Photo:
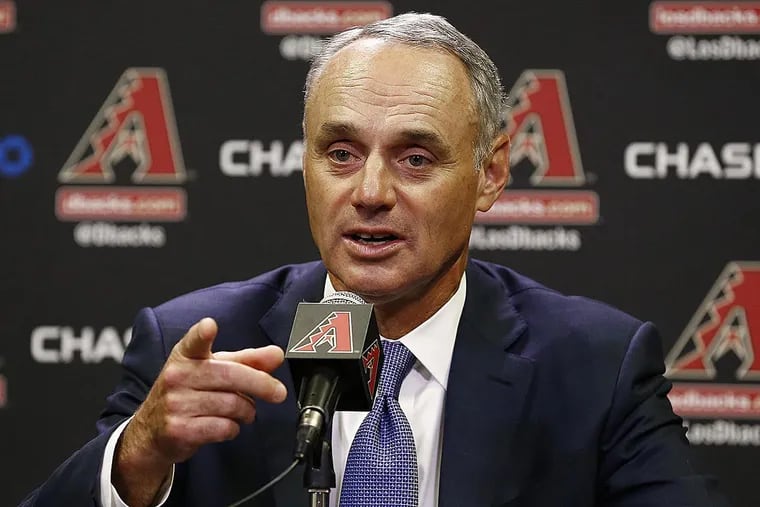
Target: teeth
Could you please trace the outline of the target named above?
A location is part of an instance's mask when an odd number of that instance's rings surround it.
[[[355,236],[364,241],[383,241],[392,239],[392,236],[388,235],[379,235],[359,233]]]

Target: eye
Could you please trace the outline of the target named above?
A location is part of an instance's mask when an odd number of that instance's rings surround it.
[[[328,152],[328,157],[334,162],[340,164],[345,164],[350,163],[357,159],[358,157],[348,150],[339,148],[338,149],[334,149]]]
[[[419,154],[414,154],[407,157],[407,159],[409,163],[412,167],[422,167],[428,160],[427,158]]]
[[[342,162],[347,162],[351,159],[351,154],[348,150],[339,149],[331,152],[332,157],[337,161]]]

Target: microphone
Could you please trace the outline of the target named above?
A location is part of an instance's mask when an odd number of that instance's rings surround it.
[[[367,411],[371,409],[375,396],[383,356],[372,304],[368,304],[358,295],[348,292],[337,292],[318,303],[299,303],[285,354],[299,392],[298,398],[299,414],[294,455],[297,460],[303,460],[309,452],[320,453],[325,430],[329,423],[335,410],[358,411]]]

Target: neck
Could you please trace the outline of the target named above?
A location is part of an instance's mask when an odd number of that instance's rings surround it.
[[[464,256],[436,279],[411,295],[402,298],[385,301],[376,301],[374,310],[380,334],[387,339],[399,339],[427,320],[449,301],[457,290],[466,266],[466,256]]]

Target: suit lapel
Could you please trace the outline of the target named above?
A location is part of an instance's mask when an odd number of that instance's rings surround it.
[[[261,328],[273,343],[284,349],[287,345],[290,332],[299,302],[319,302],[323,295],[326,276],[326,269],[322,263],[312,263],[303,267],[301,272],[295,272],[290,276],[295,279],[284,288],[282,296],[262,318],[260,322]]]
[[[521,485],[521,475],[526,472],[529,464],[521,461],[520,445],[515,442],[515,435],[521,423],[523,408],[529,393],[533,372],[533,362],[507,351],[526,329],[526,324],[509,302],[506,288],[476,263],[470,262],[467,271],[467,296],[457,334],[447,388],[439,490],[439,505],[443,507],[461,505],[499,505],[517,496]]]

